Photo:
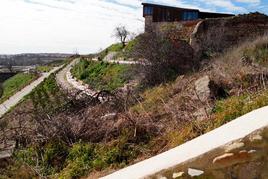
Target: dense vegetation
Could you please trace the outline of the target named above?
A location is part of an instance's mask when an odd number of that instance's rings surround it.
[[[94,89],[99,90],[107,90],[111,91],[123,86],[129,79],[130,81],[130,77],[128,73],[130,69],[130,66],[117,64],[113,64],[105,62],[98,62],[83,60],[82,60],[77,64],[76,64],[72,70],[73,75],[78,79],[82,80]]]
[[[108,55],[109,52],[119,52],[123,50],[123,45],[119,43],[118,44],[114,44],[101,51],[98,55],[99,60],[100,59],[104,59],[105,56]]]
[[[52,66],[44,65],[42,66],[37,66],[36,69],[37,71],[42,73],[46,73],[52,70],[54,68]]]
[[[121,139],[118,144],[102,145],[98,144],[84,143],[81,142],[75,143],[71,146],[66,145],[60,141],[52,141],[44,146],[37,146],[19,150],[15,154],[15,162],[30,166],[36,169],[39,175],[44,176],[53,176],[59,178],[75,178],[87,175],[88,174],[93,171],[100,171],[108,167],[114,166],[115,167],[123,167],[129,164],[129,162],[136,158],[140,152],[132,147]],[[20,172],[18,168],[16,172]]]
[[[1,174],[7,178],[14,178],[15,174],[21,178],[27,176],[34,177],[67,178],[77,178],[85,176],[96,178],[102,175],[107,171],[117,169],[157,154],[179,145],[216,128],[230,121],[255,109],[268,105],[268,73],[266,68],[268,56],[268,38],[264,37],[253,42],[248,42],[223,54],[204,60],[204,66],[200,66],[199,71],[191,71],[182,75],[178,71],[168,80],[160,78],[154,85],[143,83],[142,89],[133,89],[127,94],[121,94],[103,104],[93,97],[84,97],[80,99],[73,98],[58,87],[53,74],[40,85],[15,109],[4,118],[11,124],[5,124],[14,127],[16,123],[12,120],[18,120],[20,125],[31,127],[19,131],[20,135],[10,136],[18,141],[18,148],[14,154],[13,163]],[[131,80],[133,75],[128,74],[132,66],[82,60],[71,70],[75,77],[82,80],[93,88],[100,90],[115,90]],[[211,89],[213,96],[202,101],[197,94],[195,83],[202,76],[208,76],[213,85]],[[161,45],[160,41],[146,50],[160,54],[162,58],[157,58],[157,65],[163,64],[161,60],[168,63],[171,56],[175,60],[178,55],[170,56],[170,54],[156,52],[160,49],[165,52],[171,52],[166,47],[173,49],[170,45]],[[174,68],[172,60],[165,68],[165,73]],[[109,48],[115,51],[123,51],[119,45],[115,45]],[[131,47],[132,51],[138,43],[136,41]],[[126,50],[131,43],[124,48]],[[152,69],[150,76],[154,74]],[[19,114],[20,118],[16,118]]]
[[[26,73],[19,73],[5,81],[3,84],[3,94],[0,100],[0,102],[3,102],[26,86],[36,78],[37,78],[37,76],[36,74]]]
[[[27,126],[31,126],[31,130],[25,129],[21,129],[21,136],[16,136],[20,146],[16,151],[12,162],[6,170],[3,170],[0,176],[2,178],[13,178],[17,176],[24,178],[42,177],[46,176],[60,178],[75,178],[86,175],[93,171],[99,171],[111,167],[123,167],[133,161],[141,152],[139,147],[145,144],[137,142],[138,146],[133,146],[130,141],[134,139],[132,133],[127,130],[121,134],[119,138],[107,143],[95,143],[75,137],[71,139],[75,131],[72,131],[73,124],[67,124],[70,122],[64,117],[57,118],[58,113],[80,113],[85,109],[84,101],[80,102],[74,99],[67,98],[65,93],[60,90],[56,83],[54,75],[51,75],[34,90],[25,100],[20,106],[27,104],[32,107],[29,118],[27,109],[22,109],[25,113],[16,112],[20,113],[20,117],[26,116],[29,121],[21,120],[20,125],[26,121]],[[68,131],[68,135],[64,132]]]
[[[210,60],[211,68],[202,73],[190,74],[183,76],[179,76],[176,81],[164,84],[147,90],[141,94],[142,102],[135,105],[130,108],[133,113],[137,113],[142,116],[148,115],[152,118],[156,117],[168,123],[166,133],[162,137],[156,138],[151,142],[158,144],[166,140],[165,148],[172,148],[212,130],[245,114],[254,110],[268,105],[268,92],[267,88],[268,82],[267,73],[267,69],[262,67],[267,66],[268,53],[267,48],[268,39],[266,36],[251,42],[246,42],[240,46],[233,49],[224,54]],[[196,93],[193,82],[201,76],[208,75],[214,84],[220,85],[227,95],[221,96],[214,96],[212,100],[208,99],[205,104],[199,100],[195,100]],[[202,120],[198,120],[193,109],[197,109],[204,111]],[[176,127],[172,126],[176,123]],[[189,114],[194,115],[189,117]],[[221,74],[218,73],[220,69]]]

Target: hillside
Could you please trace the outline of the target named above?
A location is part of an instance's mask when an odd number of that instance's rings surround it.
[[[16,149],[12,158],[1,163],[0,178],[84,178],[98,178],[119,169],[143,160],[173,148],[223,125],[253,110],[268,105],[268,35],[255,36],[254,40],[245,40],[226,45],[222,51],[209,51],[210,45],[203,51],[195,51],[185,39],[176,39],[171,28],[162,34],[141,34],[124,48],[119,44],[114,44],[95,56],[94,61],[88,56],[79,56],[79,61],[73,65],[70,74],[73,80],[78,80],[80,85],[86,85],[97,94],[93,96],[89,96],[80,91],[73,93],[62,88],[56,81],[56,73],[52,75],[36,88],[18,105],[0,120],[0,140],[5,141],[16,141]],[[136,65],[125,65],[118,63],[110,63],[107,59],[112,52],[113,60],[138,60]],[[214,39],[209,39],[211,43]]]
[[[3,91],[0,99],[0,103],[4,102],[6,100],[17,92],[21,90],[23,88],[29,84],[39,76],[37,74],[23,73],[19,73],[14,76],[10,78],[3,83],[1,87]]]
[[[24,102],[20,104],[11,112],[3,118],[14,127],[18,122],[24,126],[33,126],[32,130],[24,129],[17,140],[20,141],[20,148],[15,155],[13,166],[10,170],[22,175],[26,173],[35,175],[28,166],[36,166],[39,160],[38,170],[42,175],[64,177],[68,178],[87,175],[91,171],[97,172],[104,171],[108,168],[116,169],[167,150],[217,127],[254,109],[267,105],[267,60],[268,55],[266,47],[268,37],[263,37],[253,42],[248,42],[221,55],[205,62],[199,71],[179,76],[173,81],[153,87],[142,89],[135,93],[135,99],[130,100],[127,110],[120,106],[120,99],[102,104],[97,103],[89,99],[78,100],[65,98],[65,94],[59,90],[52,76],[32,93]],[[49,119],[49,124],[42,120]],[[116,113],[115,117],[109,114]],[[114,66],[108,66],[112,70]],[[28,164],[19,167],[23,163]],[[89,74],[94,73],[89,70]],[[37,141],[42,140],[42,144]],[[34,135],[37,131],[38,136]]]

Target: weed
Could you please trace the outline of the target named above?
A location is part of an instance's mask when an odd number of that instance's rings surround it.
[[[110,90],[110,91],[114,90],[119,87],[121,87],[130,79],[127,75],[128,69],[129,71],[129,66],[125,65],[116,64],[112,64],[104,62],[95,62],[91,61],[81,60],[81,62],[74,66],[72,72],[75,77],[81,80],[82,80],[88,84],[93,88],[99,90]]]
[[[53,68],[53,66],[43,65],[45,66],[37,66],[36,69],[38,72],[46,73],[52,70]]]

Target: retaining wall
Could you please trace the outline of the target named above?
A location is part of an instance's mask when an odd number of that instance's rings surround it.
[[[191,36],[190,44],[194,48],[196,52],[202,53],[207,52],[221,52],[227,49],[235,46],[243,42],[248,40],[255,39],[259,36],[261,36],[268,33],[268,16],[258,13],[252,13],[250,14],[240,15],[232,17],[224,18],[206,19],[197,24],[194,31]]]
[[[230,179],[236,178],[239,179],[243,179],[268,178],[268,107],[264,107],[243,116],[225,125],[182,145],[156,156],[116,172],[103,178],[104,179],[126,179],[153,178],[158,179],[181,178],[189,178],[192,176],[201,175],[205,178]]]

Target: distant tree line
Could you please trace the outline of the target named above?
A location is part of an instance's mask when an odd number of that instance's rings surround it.
[[[55,61],[62,60],[70,55],[64,54],[21,54],[19,55],[0,55],[0,65],[7,66],[7,67],[18,66],[22,66],[39,65],[46,64]]]

